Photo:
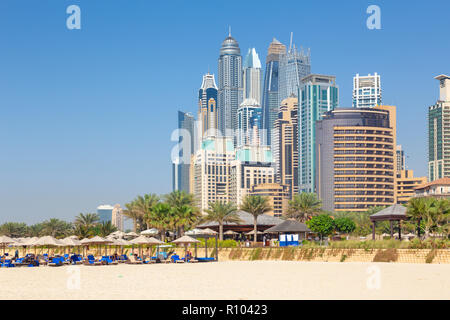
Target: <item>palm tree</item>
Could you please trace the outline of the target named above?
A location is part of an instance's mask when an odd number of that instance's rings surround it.
[[[102,223],[97,225],[96,228],[97,235],[101,236],[102,237],[106,237],[117,230],[117,228],[113,225],[112,225],[111,221],[105,221],[107,222],[102,222]]]
[[[89,228],[83,225],[76,225],[73,233],[80,239],[87,238],[93,235],[95,227],[91,227]]]
[[[409,201],[407,205],[407,216],[412,219],[416,221],[417,221],[417,237],[420,238],[420,227],[422,219],[422,214],[424,211],[425,206],[425,202],[423,197],[414,197],[409,200]]]
[[[132,202],[128,203],[125,204],[125,210],[123,210],[122,214],[126,217],[133,220],[133,232],[141,231],[141,225],[142,218],[139,211],[135,208],[135,204],[133,200]]]
[[[446,199],[440,199],[435,201],[434,205],[433,214],[433,229],[434,229],[438,232],[443,233],[447,233],[449,227],[448,224],[448,218],[450,215],[450,202]]]
[[[169,228],[173,226],[173,211],[169,204],[165,203],[159,203],[152,207],[150,212],[146,214],[145,219],[146,223],[150,226],[157,228],[160,232],[163,242],[165,239],[165,233]]]
[[[322,204],[321,202],[314,193],[302,193],[295,195],[292,201],[289,201],[289,206],[288,210],[287,217],[295,219],[303,223],[308,220],[313,216],[318,215],[321,211]]]
[[[5,235],[11,237],[24,237],[26,234],[27,230],[27,226],[25,223],[7,222],[0,226],[0,235]]]
[[[254,244],[256,244],[257,238],[257,220],[258,216],[267,212],[273,210],[269,203],[269,198],[256,195],[246,195],[243,199],[240,209],[249,213],[254,216]]]
[[[176,190],[164,196],[165,202],[170,205],[173,211],[174,215],[174,227],[178,229],[178,234],[183,235],[186,227],[190,227],[197,222],[200,216],[201,216],[200,211],[195,205],[195,200],[193,194],[186,193],[185,191]]]
[[[76,217],[74,223],[75,226],[83,226],[89,229],[93,227],[98,223],[100,219],[98,214],[94,213],[89,213],[85,214],[81,213],[77,216]]]
[[[54,218],[51,219],[43,222],[43,228],[42,233],[46,235],[50,235],[54,237],[62,237],[70,234],[73,229],[73,228],[71,224],[61,220]]]
[[[143,219],[145,215],[149,213],[153,207],[155,205],[160,201],[159,197],[155,194],[145,194],[142,196],[137,196],[135,200],[133,201],[134,209],[138,216],[145,222],[145,220]],[[147,223],[147,228],[148,230],[149,226]]]
[[[218,201],[213,203],[209,203],[210,209],[204,211],[208,214],[202,220],[206,222],[217,222],[219,225],[219,239],[223,241],[223,225],[225,222],[232,223],[238,223],[242,221],[237,214],[237,209],[234,204],[230,203],[223,203]]]

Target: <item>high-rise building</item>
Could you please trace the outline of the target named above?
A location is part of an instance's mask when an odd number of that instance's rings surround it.
[[[260,145],[260,139],[259,134],[262,126],[261,121],[261,110],[260,106],[255,99],[248,98],[243,101],[238,110],[237,115],[238,119],[237,142],[237,147],[252,145]]]
[[[396,204],[407,204],[410,199],[415,196],[415,189],[427,183],[427,177],[414,177],[414,174],[412,170],[400,170],[397,175],[396,184],[397,197]]]
[[[287,212],[289,199],[289,188],[288,186],[275,183],[267,183],[263,184],[253,185],[249,193],[251,195],[257,195],[269,198],[269,204],[273,209],[265,214],[271,215],[276,217],[280,217]]]
[[[206,137],[212,137],[217,136],[216,130],[218,129],[217,123],[218,119],[217,107],[218,91],[213,74],[207,73],[209,74],[204,75],[201,87],[199,91],[199,105],[198,118],[201,122],[202,134],[202,140]]]
[[[124,229],[124,220],[122,212],[124,212],[119,204],[116,204],[113,208],[111,217],[112,223],[118,230],[123,231]]]
[[[241,205],[244,197],[248,195],[253,186],[263,184],[274,182],[274,169],[270,163],[244,162],[236,160],[231,163],[230,186],[230,201],[239,206]]]
[[[289,192],[291,199],[293,194],[298,192],[298,116],[298,99],[292,96],[282,101],[278,117],[278,118],[275,122],[272,147],[273,145],[273,155],[274,161],[276,182],[289,187]]]
[[[397,145],[396,148],[396,153],[397,171],[397,175],[400,174],[401,171],[406,170],[406,158],[404,150],[402,150],[402,146],[401,145]]]
[[[369,108],[377,106],[382,104],[382,98],[381,81],[380,76],[376,73],[373,75],[361,76],[358,74],[354,77],[353,82],[353,108]]]
[[[395,113],[395,106],[380,106],[375,108],[360,108],[336,109],[325,114],[322,119],[316,123],[316,187],[317,193],[323,204],[323,209],[327,211],[348,211],[361,212],[375,206],[392,206],[396,200],[395,180],[396,176],[395,148],[396,144]]]
[[[218,201],[223,202],[230,202],[230,181],[231,163],[235,158],[235,150],[232,138],[222,137],[217,137],[203,140],[201,147],[192,158],[192,170],[193,174],[191,178],[192,191],[196,200],[196,205],[203,211],[209,208],[209,203]]]
[[[244,60],[243,69],[243,87],[244,99],[252,99],[256,100],[257,104],[261,107],[262,80],[261,63],[258,55],[255,48],[250,48]]]
[[[315,175],[316,171],[315,166],[316,153],[315,152],[316,130],[315,123],[322,118],[322,115],[326,112],[333,110],[339,106],[339,90],[334,76],[311,74],[302,79],[302,83],[298,93],[299,101],[299,122],[298,126],[299,162],[299,177],[298,186],[300,192],[315,192]]]
[[[266,61],[266,66],[262,101],[263,125],[264,134],[262,135],[263,139],[262,143],[265,145],[271,145],[271,136],[274,124],[278,116],[279,104],[279,68],[280,56],[286,53],[286,46],[274,38],[269,46]]]
[[[231,32],[223,42],[220,51],[220,56],[218,60],[218,105],[219,115],[218,113],[219,130],[221,130],[222,136],[234,136],[234,133],[237,128],[237,111],[243,100],[243,80],[242,59],[238,42],[232,37]]]
[[[440,75],[434,78],[440,81],[440,95],[438,100],[435,105],[429,107],[428,116],[428,177],[430,182],[446,177],[450,177],[450,77],[446,75]]]
[[[302,79],[311,73],[311,66],[310,49],[305,53],[303,49],[298,50],[294,44],[292,44],[292,38],[289,50],[280,56],[279,71],[279,89],[278,102],[280,105],[283,100],[293,95],[297,96],[301,83]]]
[[[111,222],[112,224],[112,214],[114,209],[115,208],[110,205],[101,205],[97,207],[97,213],[99,217],[99,222],[102,223]]]
[[[195,142],[196,138],[195,129],[195,121],[192,114],[178,111],[178,119],[179,139],[177,149],[177,154],[172,161],[173,190],[178,190],[190,193],[189,183],[190,181],[190,173],[191,157],[195,150]]]

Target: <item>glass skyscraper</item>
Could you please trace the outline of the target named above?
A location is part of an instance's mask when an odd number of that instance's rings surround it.
[[[199,91],[199,107],[198,118],[201,122],[202,130],[202,139],[203,139],[209,136],[216,136],[217,124],[218,117],[217,112],[217,105],[218,91],[213,74],[207,73],[209,74],[204,75],[201,87]]]
[[[324,113],[331,111],[338,107],[339,103],[339,94],[338,87],[335,82],[335,77],[331,76],[311,74],[303,79],[302,85],[298,91],[299,101],[298,107],[299,109],[299,126],[298,130],[299,152],[299,192],[315,192],[316,156],[315,142],[316,140],[315,127],[316,121],[321,120]]]
[[[248,52],[245,58],[243,68],[243,85],[244,99],[252,99],[256,100],[257,104],[261,106],[262,77],[261,68],[262,68],[260,60],[255,48],[251,48]]]
[[[266,67],[264,81],[264,85],[262,97],[262,107],[263,133],[261,136],[263,145],[271,145],[271,136],[275,122],[278,116],[279,106],[278,92],[279,88],[279,67],[280,55],[285,54],[286,52],[286,46],[274,38],[269,46],[268,53],[266,60]]]
[[[259,133],[261,126],[261,109],[259,105],[255,99],[245,99],[238,110],[238,130],[237,137],[238,139],[237,144],[240,148],[242,146],[255,145],[260,145]]]
[[[235,131],[237,128],[237,111],[243,100],[243,80],[242,59],[238,42],[232,37],[231,32],[223,42],[220,51],[220,56],[218,60],[218,84],[219,88],[218,95],[218,108],[219,112],[218,116],[219,128],[223,136],[234,136]],[[229,132],[230,129],[234,131]]]
[[[283,100],[293,95],[297,95],[303,78],[310,74],[311,72],[310,50],[308,49],[306,53],[301,49],[299,50],[291,43],[288,51],[280,56],[279,73],[279,87],[278,104],[280,105]]]
[[[178,111],[178,129],[181,130],[178,141],[179,147],[178,153],[176,159],[173,159],[172,170],[173,168],[173,190],[177,190],[189,192],[190,178],[190,173],[191,157],[194,153],[195,145],[195,121],[192,114]]]

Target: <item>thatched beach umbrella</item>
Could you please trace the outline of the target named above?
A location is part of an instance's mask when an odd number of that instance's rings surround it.
[[[173,241],[172,242],[172,243],[179,244],[183,244],[185,247],[185,258],[186,256],[187,250],[187,246],[193,243],[195,244],[201,242],[189,236],[185,236],[187,235],[184,236]]]
[[[58,240],[51,236],[44,236],[34,241],[32,245],[37,246],[47,246],[48,248],[48,253],[49,255],[50,247],[57,247],[64,246],[64,243],[59,240]]]
[[[3,248],[3,254],[5,254],[5,249],[7,245],[12,244],[15,242],[13,239],[7,236],[0,236],[0,244]]]
[[[145,236],[151,235],[155,235],[159,234],[159,230],[155,228],[150,228],[152,229],[148,229],[139,233],[142,235],[147,235]]]
[[[112,241],[112,240],[105,239],[99,236],[96,236],[87,240],[85,239],[81,242],[86,245],[99,245],[100,253],[101,255],[101,250],[100,246],[103,245],[105,245],[105,255],[107,255],[107,250],[106,245],[113,242]]]
[[[139,245],[139,255],[142,256],[142,245],[147,245],[151,244],[151,243],[150,239],[142,235],[134,239],[129,241],[130,243],[134,245],[134,244]]]

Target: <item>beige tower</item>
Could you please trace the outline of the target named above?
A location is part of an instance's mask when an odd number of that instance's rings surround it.
[[[289,186],[290,198],[294,194],[298,192],[298,168],[299,164],[298,153],[298,99],[292,96],[282,101],[279,111],[278,119],[275,121],[273,138],[273,157],[275,165],[275,169],[276,181],[281,184]]]

